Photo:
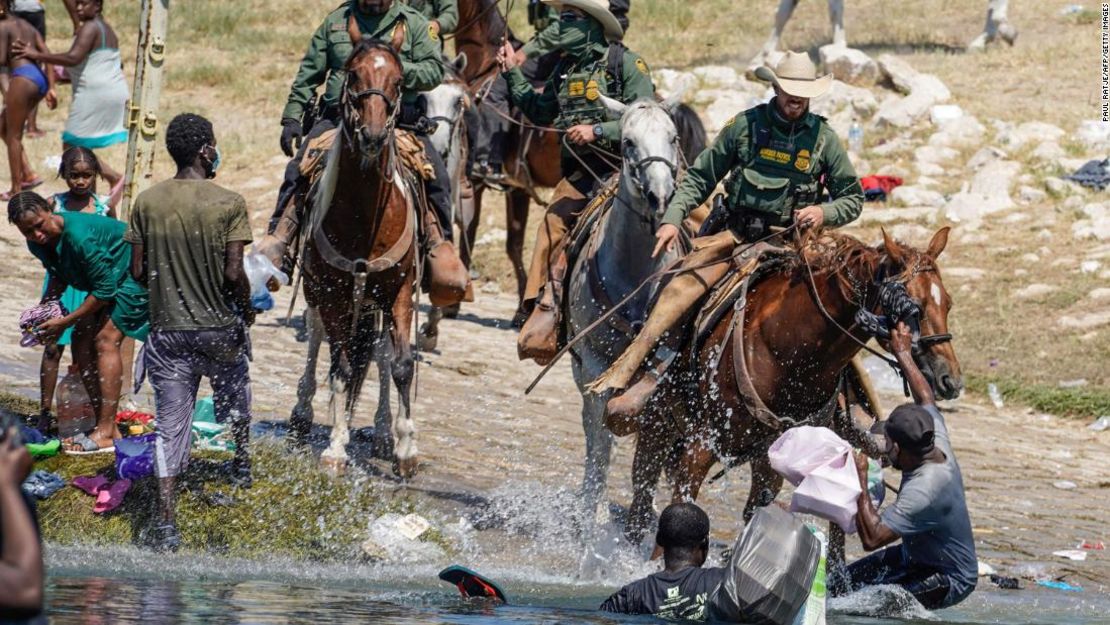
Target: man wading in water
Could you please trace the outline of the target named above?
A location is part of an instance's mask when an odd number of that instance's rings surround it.
[[[895,584],[908,591],[926,608],[932,610],[952,606],[966,598],[976,587],[978,568],[975,548],[960,469],[954,456],[945,422],[936,406],[931,386],[913,360],[910,329],[901,321],[891,334],[891,347],[907,381],[915,402],[897,407],[886,421],[878,422],[872,430],[879,438],[879,448],[885,450],[884,460],[903,473],[897,500],[880,515],[867,494],[867,457],[856,454],[856,463],[864,496],[859,497],[856,522],[863,547],[869,552],[901,539],[903,543],[878,551],[847,566],[848,583],[853,590],[872,585]]]

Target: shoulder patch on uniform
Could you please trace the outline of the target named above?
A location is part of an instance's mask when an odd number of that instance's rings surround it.
[[[334,23],[329,26],[329,31],[333,32],[346,30],[346,23]]]
[[[741,113],[731,118],[726,122],[722,128],[722,131],[732,126],[738,119],[745,114]]]
[[[432,23],[428,23],[428,33],[430,38],[434,41],[438,41],[439,37],[438,30]]]
[[[635,61],[635,66],[641,73],[647,75],[651,73],[645,61],[641,58],[637,58]]]

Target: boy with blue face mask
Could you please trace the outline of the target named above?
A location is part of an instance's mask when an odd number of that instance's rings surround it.
[[[125,239],[132,245],[131,276],[150,288],[150,333],[143,356],[145,369],[154,390],[158,433],[155,450],[155,473],[159,479],[160,501],[159,517],[153,543],[157,550],[175,550],[181,541],[175,523],[176,478],[188,463],[192,416],[200,379],[207,376],[212,384],[217,421],[230,423],[237,448],[226,478],[236,486],[251,486],[249,454],[250,395],[248,326],[253,322],[249,283],[243,268],[243,249],[253,239],[243,196],[212,183],[222,160],[210,121],[196,115],[182,114],[173,119],[166,130],[166,146],[178,167],[176,176],[153,186],[136,197]]]
[[[566,133],[561,164],[563,178],[558,184],[539,228],[522,304],[531,314],[522,329],[518,343],[518,355],[545,364],[557,353],[560,300],[568,261],[564,249],[564,238],[602,181],[613,173],[620,159],[608,155],[620,153],[620,118],[609,112],[601,99],[603,95],[627,104],[643,98],[654,98],[654,88],[647,65],[641,57],[618,44],[624,29],[605,0],[542,0],[559,11],[558,44],[564,56],[541,92],[534,90],[519,68],[518,57],[507,42],[498,55],[513,102],[533,124],[556,127]],[[611,63],[610,55],[622,54],[618,63]]]

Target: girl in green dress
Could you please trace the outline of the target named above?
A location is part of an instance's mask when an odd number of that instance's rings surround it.
[[[54,213],[45,199],[33,192],[20,192],[8,204],[8,220],[17,226],[28,242],[28,248],[42,263],[49,273],[49,283],[43,301],[60,297],[68,285],[89,293],[77,308],[65,316],[44,322],[36,330],[44,339],[51,340],[70,327],[74,328],[72,343],[74,356],[97,418],[97,425],[90,435],[79,435],[67,441],[67,452],[86,453],[111,450],[119,433],[114,421],[122,385],[122,361],[120,347],[125,335],[144,341],[149,328],[147,291],[129,276],[131,246],[122,240],[126,225],[110,217],[84,213]]]
[[[55,212],[81,212],[116,217],[115,208],[122,194],[122,187],[110,197],[96,194],[96,179],[101,173],[99,161],[91,150],[81,147],[73,147],[63,153],[58,173],[66,183],[69,191],[52,195],[48,200]],[[57,342],[45,343],[40,368],[40,412],[38,429],[48,435],[54,434],[57,426],[52,409],[59,368],[66,346],[70,344],[73,327],[66,329],[59,337]],[[69,285],[59,300],[67,311],[77,310],[88,294]],[[49,273],[44,280],[43,293],[48,288]]]

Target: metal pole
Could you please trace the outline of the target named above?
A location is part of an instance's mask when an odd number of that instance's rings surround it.
[[[168,25],[169,0],[143,0],[140,16],[140,30],[136,56],[134,86],[131,100],[128,105],[128,128],[129,132],[128,151],[125,173],[125,185],[120,213],[122,219],[127,220],[131,202],[135,196],[150,184],[153,174],[153,164],[159,127],[158,110],[162,83]]]

